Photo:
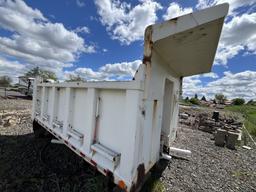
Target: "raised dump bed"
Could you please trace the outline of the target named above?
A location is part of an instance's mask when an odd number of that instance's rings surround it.
[[[228,3],[217,6],[172,19],[159,24],[148,26],[145,31],[144,50],[144,58],[133,80],[128,82],[96,82],[44,83],[36,82],[33,95],[33,110],[34,130],[37,131],[38,127],[42,126],[72,150],[105,175],[111,177],[119,187],[127,191],[135,191],[140,187],[149,171],[168,149],[175,138],[176,134],[178,118],[178,103],[182,90],[182,77],[210,72],[218,43],[224,19],[228,11]]]

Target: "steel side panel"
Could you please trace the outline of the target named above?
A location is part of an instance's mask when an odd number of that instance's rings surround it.
[[[142,148],[137,147],[142,140],[140,139],[142,134],[140,128],[142,101],[143,92],[138,90],[107,89],[81,88],[47,87],[42,86],[38,87],[44,91],[43,97],[41,93],[41,101],[44,105],[43,108],[51,118],[49,123],[44,122],[41,118],[35,118],[38,120],[52,132],[78,150],[97,163],[97,165],[114,173],[115,177],[125,181],[127,186],[131,184],[137,173],[137,164],[139,161],[143,162],[142,153]],[[96,141],[114,151],[121,154],[121,158],[117,167],[108,159],[97,153],[93,153],[90,147],[93,143],[95,133],[96,135]],[[71,127],[84,135],[84,139],[80,142],[74,138],[68,137],[67,133]],[[52,127],[52,120],[55,118],[51,116],[56,116],[57,121],[63,121],[63,131]],[[97,128],[95,123],[96,119],[97,98],[100,98],[99,109],[99,122]],[[57,96],[54,98],[53,93]]]
[[[57,120],[62,121],[64,122],[65,118],[64,110],[65,106],[65,100],[66,94],[65,90],[66,92],[65,88],[60,88],[57,92],[56,109],[57,107],[56,112]]]
[[[123,137],[123,130],[125,126],[124,124],[125,112],[126,108],[125,107],[125,99],[126,93],[125,91],[113,90],[101,90],[99,94],[100,99],[99,114],[99,123],[97,132],[97,136],[96,140],[100,143],[109,148],[117,152],[121,152],[121,145],[117,145],[117,143],[122,143]]]
[[[33,117],[37,116],[36,115],[35,113],[40,113],[41,111],[41,101],[42,87],[40,87],[34,86],[36,87],[35,90],[37,92],[32,93],[34,94],[33,97],[33,106],[34,104],[33,110],[34,108],[33,114],[34,112]]]
[[[89,88],[87,92],[86,108],[87,113],[83,115],[84,121],[84,125],[83,123],[84,129],[84,139],[82,149],[86,154],[90,154],[91,153],[91,149],[90,147],[93,143],[94,135],[95,131],[96,115],[96,104],[98,96],[98,91],[94,88]]]
[[[122,142],[121,156],[120,169],[119,173],[122,177],[122,178],[130,183],[133,181],[136,181],[137,175],[137,166],[143,162],[142,144],[143,136],[143,128],[141,125],[143,114],[142,115],[143,104],[141,99],[143,96],[143,92],[139,91],[131,90],[126,90],[125,107],[125,114],[122,131],[122,134],[119,142]]]
[[[72,102],[72,106],[71,106],[73,109],[71,114],[72,118],[72,122],[71,122],[73,129],[74,129],[83,134],[84,134],[85,130],[84,124],[85,126],[86,122],[86,118],[85,118],[88,113],[87,100],[88,100],[87,93],[87,89],[74,89],[73,92]]]

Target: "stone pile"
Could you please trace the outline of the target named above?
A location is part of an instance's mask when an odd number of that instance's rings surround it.
[[[15,125],[26,123],[31,117],[30,112],[27,110],[10,111],[6,110],[2,110],[1,112],[0,110],[0,127],[8,127],[17,126]]]
[[[218,120],[216,120],[211,117],[206,113],[201,113],[195,118],[194,125],[198,129],[207,132],[211,133],[215,133],[219,128],[226,130],[234,131],[238,130],[242,128],[242,123],[232,118],[223,117],[219,117]]]
[[[224,147],[225,146],[230,149],[235,149],[236,142],[241,140],[242,128],[242,122],[239,121],[232,117],[221,116],[220,117],[219,112],[215,111],[211,113],[207,111],[208,112],[202,112],[194,113],[184,112],[180,113],[179,117],[180,117],[179,123],[183,126],[187,126],[193,129],[197,129],[206,132],[213,134],[214,134],[215,144],[218,146]]]
[[[241,129],[242,127],[242,122],[239,121],[231,117],[225,117],[220,116],[218,119],[218,120],[213,119],[211,115],[209,113],[205,112],[206,113],[200,112],[198,114],[194,113],[183,112],[179,114],[179,122],[181,125],[190,126],[193,128],[201,130],[206,132],[213,133],[217,131],[217,129],[222,128],[228,130],[234,130]]]
[[[221,128],[217,130],[215,134],[215,145],[222,147],[224,147],[226,145],[227,148],[231,149],[235,149],[235,145],[236,145],[238,141],[241,141],[241,130],[233,130],[221,129]]]

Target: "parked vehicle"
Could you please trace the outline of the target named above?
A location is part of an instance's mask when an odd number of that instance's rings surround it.
[[[161,157],[168,157],[168,150],[176,136],[179,108],[178,103],[182,90],[182,77],[210,72],[215,55],[224,19],[228,11],[228,3],[217,6],[172,19],[161,23],[148,26],[145,31],[144,48],[144,55],[142,63],[135,75],[134,80],[127,82],[81,82],[47,83],[36,82],[33,94],[33,112],[32,116],[35,134],[40,135],[42,127],[52,134],[78,155],[97,169],[103,174],[111,178],[123,191],[137,191],[154,165],[158,162]]]
[[[33,96],[33,89],[35,78],[31,77],[22,76],[18,77],[19,81],[17,85],[18,87],[18,91],[23,94],[29,96]],[[40,77],[38,77],[41,81],[49,83],[53,83],[56,82],[52,79],[44,79]]]
[[[33,94],[33,87],[35,78],[23,76],[19,76],[21,77],[18,77],[19,81],[17,85],[18,87],[18,91],[23,94],[28,96],[32,96]]]

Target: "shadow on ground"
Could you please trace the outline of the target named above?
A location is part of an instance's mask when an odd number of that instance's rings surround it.
[[[108,186],[107,178],[99,173],[82,159],[65,146],[57,144],[51,144],[48,139],[35,139],[33,133],[29,134],[16,136],[0,136],[0,191],[3,192],[55,192],[76,192],[81,191],[92,192],[99,191],[97,192],[112,191]],[[154,191],[164,191],[163,186],[159,180],[161,174],[159,170],[163,171],[169,162],[163,162],[160,167],[158,164],[158,171],[153,173],[142,190],[143,192]]]
[[[32,96],[22,95],[13,95],[1,96],[0,94],[0,98],[3,99],[17,99],[28,100],[32,100]]]
[[[106,186],[107,182],[106,178],[89,166],[79,157],[63,145],[49,144],[48,139],[35,140],[33,134],[26,134],[28,135],[14,136],[0,136],[0,192],[24,192],[22,191],[30,192],[46,191],[48,192],[59,191],[63,192],[68,191],[107,191]]]
[[[161,182],[161,178],[162,174],[168,166],[169,165],[169,161],[161,159],[156,165],[152,168],[151,175],[142,188],[141,192],[165,192],[166,190],[163,183]]]

